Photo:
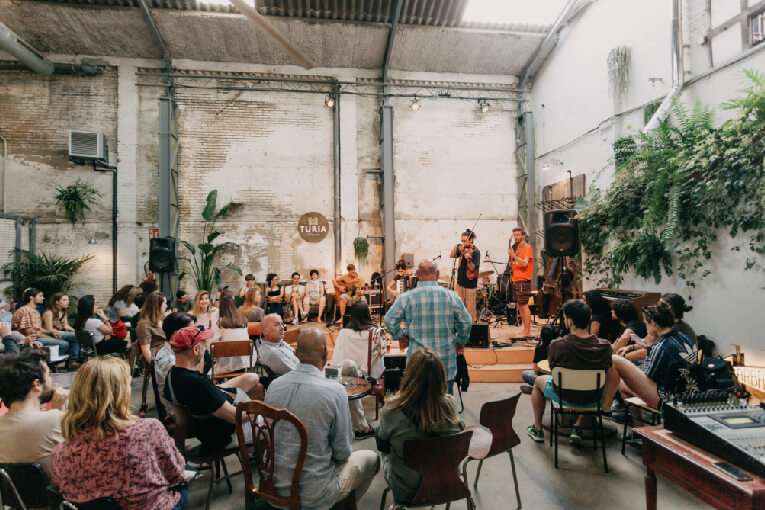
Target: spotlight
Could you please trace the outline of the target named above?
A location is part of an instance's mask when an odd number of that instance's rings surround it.
[[[479,107],[482,113],[488,113],[490,109],[490,105],[487,101],[483,100],[479,100]]]
[[[330,108],[334,108],[335,104],[335,99],[332,95],[328,95],[325,99],[325,107]]]
[[[415,97],[410,103],[410,110],[415,111],[416,111],[420,110],[422,106],[415,96]]]

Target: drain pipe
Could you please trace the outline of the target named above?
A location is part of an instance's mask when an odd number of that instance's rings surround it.
[[[8,52],[36,73],[43,75],[50,75],[54,73],[55,69],[54,65],[46,60],[8,28],[0,22],[0,48]]]
[[[0,140],[2,140],[3,146],[3,175],[2,179],[3,187],[3,199],[2,212],[5,213],[6,211],[7,185],[7,177],[6,179],[7,171],[7,142],[4,137],[0,136]]]
[[[642,131],[645,134],[655,129],[664,118],[666,118],[670,111],[673,98],[679,93],[683,86],[681,53],[680,34],[680,0],[673,0],[672,35],[671,41],[672,47],[672,87],[652,117]]]

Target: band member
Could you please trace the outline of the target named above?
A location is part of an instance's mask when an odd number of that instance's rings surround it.
[[[294,272],[291,277],[293,283],[284,289],[284,301],[291,306],[293,316],[292,323],[293,325],[297,325],[302,315],[302,322],[306,322],[308,317],[308,308],[304,306],[304,301],[306,297],[306,291],[305,286],[300,285],[300,275],[298,272]]]
[[[533,273],[533,251],[530,245],[525,242],[525,230],[515,227],[508,251],[512,268],[512,281],[514,297],[520,313],[523,325],[521,337],[530,337],[531,315],[528,303],[531,293],[531,281]],[[515,242],[514,246],[512,243],[513,239]]]
[[[388,293],[395,298],[395,297],[408,290],[406,282],[407,275],[406,272],[406,262],[402,259],[397,262],[396,267],[397,274],[388,285],[387,288]]]
[[[474,232],[467,230],[461,234],[461,243],[455,246],[450,253],[450,257],[458,259],[457,281],[455,291],[464,303],[474,322],[476,321],[476,294],[478,270],[480,263],[480,252],[474,243],[476,237]]]
[[[348,273],[340,277],[333,281],[340,310],[340,323],[342,326],[342,319],[345,313],[346,306],[352,304],[357,301],[364,299],[363,293],[364,281],[357,272],[354,264],[348,264],[347,268]]]

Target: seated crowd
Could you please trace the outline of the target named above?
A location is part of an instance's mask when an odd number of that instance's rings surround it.
[[[161,402],[172,417],[185,407],[197,422],[201,447],[212,451],[237,445],[236,404],[256,399],[294,413],[308,431],[308,452],[299,481],[301,508],[328,508],[353,493],[358,502],[380,469],[398,504],[410,502],[420,486],[419,474],[404,463],[404,445],[407,440],[454,434],[466,428],[448,391],[447,366],[438,351],[424,345],[410,353],[399,391],[386,399],[376,431],[368,423],[360,400],[349,400],[344,386],[324,375],[325,365],[336,367],[345,376],[379,379],[383,375],[387,333],[373,323],[366,301],[351,302],[350,318],[336,338],[331,361],[324,331],[312,327],[301,329],[295,349],[284,341],[283,304],[289,305],[295,317],[307,317],[310,305],[319,305],[319,318],[326,302],[323,287],[302,286],[296,272],[291,285],[282,290],[276,277],[268,278],[265,311],[261,306],[261,292],[249,274],[239,294],[245,303],[237,308],[233,294],[224,288],[215,307],[208,291],[199,291],[192,302],[180,291],[172,307],[154,285],[125,286],[109,301],[109,317],[92,294],[79,299],[74,327],[67,322],[68,295],[55,294],[42,317],[36,308],[45,297],[35,289],[28,289],[11,325],[0,322],[6,352],[0,363],[0,398],[8,410],[0,419],[0,462],[38,462],[64,498],[79,503],[109,496],[125,508],[188,508],[188,494],[184,484],[184,461],[162,422],[130,414],[131,372],[128,362],[117,357],[93,357],[79,367],[68,393],[52,383],[45,346],[57,345],[60,352],[78,359],[75,331],[90,332],[99,354],[128,352],[134,339],[138,354],[154,367]],[[644,323],[630,301],[619,301],[610,306],[599,294],[588,292],[584,301],[570,300],[562,306],[562,324],[569,333],[559,338],[556,329],[546,325],[534,356],[534,369],[522,374],[529,385],[534,419],[527,432],[534,441],[543,441],[542,419],[547,399],[559,400],[553,379],[538,372],[538,363],[547,358],[550,368],[603,369],[607,374],[600,406],[606,411],[613,410],[618,399],[637,395],[653,408],[684,387],[682,370],[698,360],[695,333],[682,319],[689,308],[678,294],[664,294],[657,305],[643,308]],[[209,352],[214,341],[249,340],[247,322],[261,322],[262,336],[254,341],[257,362],[268,371],[268,381],[245,369],[245,360],[223,368],[243,371],[218,384],[208,377],[213,361]],[[279,495],[289,494],[300,442],[296,428],[281,423],[276,428],[274,486]],[[352,439],[376,435],[383,463],[372,450],[352,450]],[[580,443],[581,416],[572,431],[571,443]],[[125,323],[136,326],[136,339],[122,335]],[[249,420],[243,420],[245,438],[252,437]],[[448,345],[452,351],[459,345],[453,333]]]

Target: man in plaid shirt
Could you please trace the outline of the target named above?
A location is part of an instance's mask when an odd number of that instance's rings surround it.
[[[456,344],[464,345],[468,341],[472,324],[472,319],[465,306],[456,293],[438,285],[439,272],[434,261],[427,258],[419,264],[418,271],[419,282],[416,288],[398,296],[385,317],[385,325],[394,340],[399,340],[402,348],[411,343],[407,357],[420,347],[430,347],[438,353],[446,369],[447,385],[450,395],[457,370],[456,355]],[[401,325],[403,319],[408,328],[405,335]]]

